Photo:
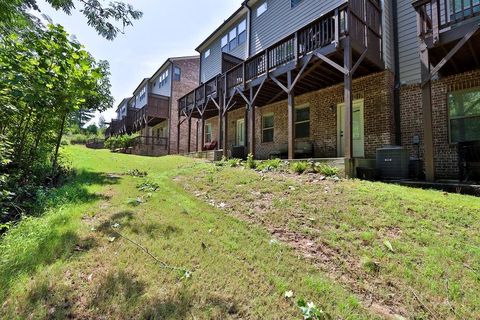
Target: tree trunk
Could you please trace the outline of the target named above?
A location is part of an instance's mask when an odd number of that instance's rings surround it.
[[[56,174],[55,173],[57,169],[58,161],[58,157],[59,149],[61,144],[61,140],[63,136],[65,125],[66,120],[67,116],[67,112],[65,111],[63,115],[63,116],[59,133],[58,134],[55,149],[55,151],[52,163],[52,174]]]

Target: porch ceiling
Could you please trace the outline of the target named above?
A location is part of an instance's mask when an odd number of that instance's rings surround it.
[[[312,92],[343,83],[344,79],[344,75],[340,72],[319,58],[314,56],[310,61],[304,71],[301,75],[294,89],[295,97],[307,93]],[[256,107],[262,107],[280,101],[287,99],[287,94],[271,79],[267,79],[260,91],[255,102]],[[354,74],[354,79],[360,77],[380,71],[383,69],[377,62],[372,62],[367,57],[362,62]],[[245,106],[245,102],[238,92],[232,99],[233,106],[228,110],[234,110]],[[328,56],[328,58],[340,65],[343,65],[343,50],[337,50]],[[287,86],[287,72],[276,77],[283,85]],[[301,64],[292,70],[292,78],[295,79],[301,71]],[[355,62],[360,58],[361,54],[353,50],[353,61]],[[254,94],[259,87],[259,82],[254,85]],[[243,93],[248,97],[248,89]]]
[[[440,76],[447,76],[472,70],[480,67],[480,31],[477,31],[459,50],[439,71]],[[430,60],[433,65],[437,65],[448,53],[456,45],[459,40],[458,40],[445,43],[441,41],[438,45],[429,49]]]

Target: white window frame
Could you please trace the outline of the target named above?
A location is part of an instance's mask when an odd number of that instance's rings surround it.
[[[173,69],[173,75],[174,75],[173,77],[175,81],[180,81],[181,79],[181,68],[177,66],[174,66]],[[178,75],[178,80],[177,78]],[[178,74],[177,72],[178,70]]]
[[[275,126],[275,122],[274,113],[269,113],[262,115],[262,143],[270,143],[274,142]],[[273,132],[272,141],[264,141],[264,132],[267,130],[272,130]],[[273,119],[273,126],[271,127],[265,127],[264,124],[265,126],[264,118],[268,118],[266,117],[272,117]]]
[[[204,53],[204,59],[206,59],[210,56],[211,52],[210,48],[209,50],[208,48]]]
[[[464,119],[475,118],[480,118],[480,114],[452,116],[451,113],[451,101],[452,96],[462,95],[461,99],[463,104],[463,95],[473,92],[480,92],[480,87],[473,87],[475,88],[471,88],[462,90],[453,91],[448,93],[447,98],[447,105],[448,125],[448,129],[449,143],[452,144],[457,144],[465,141],[458,140],[460,141],[454,141],[453,137],[452,126],[452,121]],[[464,140],[467,141],[469,140]]]
[[[307,137],[301,137],[297,139],[299,139],[305,139],[310,137],[311,133],[311,128],[310,124],[311,120],[311,111],[310,104],[305,104],[295,107],[295,115],[294,124],[296,129],[297,123],[298,124],[310,123],[309,124],[309,133]],[[307,109],[308,107],[309,111],[309,119],[307,120],[297,121],[297,115],[296,117],[297,110]],[[295,129],[295,140],[297,137],[297,134]]]
[[[223,36],[221,40],[221,48],[222,52],[227,52],[229,51],[229,47],[228,34],[227,34]]]
[[[206,123],[205,126],[205,135],[204,140],[205,138],[205,143],[209,143],[212,142],[212,124],[210,123]]]
[[[244,40],[240,42],[240,35],[247,32],[247,21],[248,20],[244,19],[241,21],[221,38],[221,48],[222,52],[229,52],[235,50],[238,46],[242,44],[246,41],[246,36]],[[244,26],[244,30],[240,31],[240,25]],[[233,33],[235,34],[233,37]]]
[[[268,5],[267,1],[265,1],[257,7],[256,12],[256,17],[260,17],[263,14],[268,10]]]

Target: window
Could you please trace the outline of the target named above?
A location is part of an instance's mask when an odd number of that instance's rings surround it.
[[[168,77],[169,73],[168,69],[160,75],[158,79],[159,88],[160,88],[165,85],[166,85],[168,81]],[[155,87],[155,82],[154,85]]]
[[[448,96],[449,116],[450,138],[451,143],[454,143],[480,140],[480,88],[476,89],[450,93]]]
[[[246,20],[243,20],[238,26],[238,43],[239,45],[245,42],[246,40]]]
[[[476,13],[480,12],[480,6],[479,8],[480,1],[478,0],[454,0],[450,2],[450,5],[454,7],[450,10],[455,14],[450,18],[455,19],[462,19],[466,16],[471,15],[472,7],[475,14]]]
[[[181,79],[181,69],[179,67],[175,66],[174,69],[174,80],[176,81],[180,81]]]
[[[146,94],[146,87],[147,86],[143,87],[139,94],[139,99],[142,100],[145,98]]]
[[[237,46],[237,38],[236,40],[237,32],[237,28],[233,28],[229,33],[229,49],[230,51],[236,48]]]
[[[293,8],[300,4],[303,0],[291,0],[291,8]]]
[[[222,53],[223,52],[228,52],[233,50],[239,45],[245,42],[246,41],[247,33],[247,29],[246,31],[247,26],[246,19],[244,19],[228,33],[222,37],[221,42]]]
[[[209,57],[211,52],[209,48],[208,51],[207,49],[204,53],[204,59],[208,58]]]
[[[266,12],[268,8],[267,1],[263,2],[262,4],[257,7],[256,14],[257,17],[261,16],[264,12]]]
[[[228,35],[225,35],[221,40],[221,44],[222,52],[228,52]]]
[[[207,123],[205,126],[205,141],[206,143],[210,143],[212,140],[212,127],[211,123]]]
[[[269,115],[264,115],[262,118],[262,141],[263,143],[272,142],[274,141],[274,114],[267,114]]]
[[[301,138],[308,138],[310,135],[310,109],[308,105],[304,106],[296,107],[295,112],[295,137],[296,139]]]

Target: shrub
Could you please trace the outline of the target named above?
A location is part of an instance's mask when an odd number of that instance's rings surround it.
[[[308,162],[304,161],[299,161],[301,162],[293,162],[291,165],[291,170],[296,173],[301,174],[305,172],[310,166]]]
[[[133,146],[134,142],[134,140],[138,137],[138,133],[134,135],[125,135],[115,136],[108,138],[105,142],[105,148],[109,149],[113,151],[117,149],[126,149]]]
[[[256,163],[253,157],[253,154],[249,153],[247,157],[246,163],[246,167],[250,169],[255,169],[256,167]]]
[[[241,165],[241,159],[233,158],[231,159],[230,159],[226,161],[226,165],[229,167],[237,167]]]
[[[328,177],[333,177],[338,175],[340,171],[339,168],[331,166],[327,164],[322,164],[316,163],[314,166],[314,168],[315,172],[320,173],[325,176]]]
[[[69,140],[71,144],[86,144],[87,140],[89,139],[87,135],[81,134],[75,134],[71,136],[66,139]]]
[[[256,169],[261,171],[268,170],[277,170],[282,164],[282,160],[278,159],[273,159],[269,160],[266,160],[257,162]]]

